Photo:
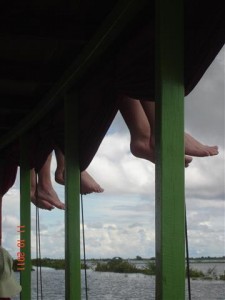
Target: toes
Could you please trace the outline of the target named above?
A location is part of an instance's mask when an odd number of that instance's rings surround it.
[[[49,210],[55,209],[53,208],[57,207],[59,209],[65,209],[65,204],[60,201],[49,201],[42,198],[34,199],[36,198],[31,198],[32,203],[39,208]]]
[[[185,163],[189,163],[192,162],[193,158],[191,156],[185,155]]]
[[[59,209],[65,210],[65,204],[61,202],[57,202],[52,204]]]
[[[214,156],[212,155],[217,155],[219,153],[218,148],[217,146],[213,146],[215,147],[210,147],[209,155]]]
[[[50,202],[43,200],[45,199],[41,199],[35,200],[37,199],[33,199],[31,200],[33,204],[39,208],[49,210],[49,211],[55,208],[54,207],[54,206],[49,203]]]
[[[187,168],[192,161],[194,159],[190,156],[185,155],[185,167]]]
[[[48,203],[54,207],[55,207],[59,209],[65,209],[65,204],[63,203],[59,200],[49,200]],[[47,202],[46,200],[45,202]]]

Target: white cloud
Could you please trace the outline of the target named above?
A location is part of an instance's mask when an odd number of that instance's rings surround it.
[[[142,225],[130,226],[125,228],[113,223],[108,224],[104,224],[102,228],[90,228],[86,230],[86,250],[90,258],[91,257],[108,257],[121,256],[125,258],[130,257],[132,258],[138,255],[145,257],[149,257],[150,252],[154,256],[154,231],[147,227]]]
[[[225,162],[224,149],[219,155],[214,157],[196,158],[194,160],[190,166],[186,171],[186,193],[187,197],[191,198],[198,197],[201,199],[207,199],[212,200],[219,199],[225,201],[225,188],[224,184],[225,176]]]
[[[225,124],[225,45],[212,64],[208,68],[203,77],[195,88],[185,99],[185,116],[186,114],[185,125],[186,129],[196,136],[197,139],[207,144],[216,144],[224,148]]]

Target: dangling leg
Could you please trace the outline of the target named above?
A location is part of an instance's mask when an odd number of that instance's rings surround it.
[[[54,206],[47,201],[43,199],[35,197],[38,192],[37,190],[36,192],[37,175],[34,169],[32,169],[31,172],[31,202],[36,206],[40,208],[50,210],[54,209]]]
[[[155,163],[155,103],[151,101],[142,103],[141,101],[124,96],[120,98],[119,103],[119,108],[124,120],[127,125],[130,132],[131,138],[130,146],[131,152],[134,156],[151,161],[151,162]],[[185,166],[187,167],[192,160],[192,158],[188,156],[185,156]]]
[[[125,96],[120,98],[119,104],[119,108],[122,115],[129,129],[131,136],[131,151],[135,156],[155,162],[154,152],[155,146],[155,103],[152,101],[142,101],[136,100]],[[185,148],[185,166],[187,167],[193,158],[188,155],[201,157],[218,154],[218,146],[210,146],[204,145],[195,139],[190,135],[184,132]]]
[[[31,198],[32,202],[40,208],[49,209],[56,207],[60,209],[65,209],[65,205],[59,199],[57,194],[53,188],[51,180],[50,169],[52,154],[50,154],[47,159],[46,161],[38,173],[37,193],[33,192],[36,188],[36,180],[34,171],[32,171],[31,182],[32,189]],[[36,200],[36,193],[38,198]]]
[[[81,194],[88,194],[94,192],[99,193],[104,191],[101,187],[91,176],[87,171],[83,171],[82,173],[81,171]],[[64,179],[64,169],[65,163],[64,156],[60,149],[56,147],[55,150],[56,159],[57,163],[57,167],[55,173],[55,181],[60,184],[64,185],[65,184]]]
[[[65,163],[64,156],[60,149],[57,147],[54,148],[56,159],[57,165],[55,173],[55,181],[59,184],[64,185],[64,171]]]
[[[151,101],[140,101],[141,104],[148,120],[151,127],[151,144],[154,149],[155,147],[155,102]],[[185,155],[185,167],[188,167],[192,160],[192,157]],[[187,153],[185,151],[185,154],[189,154]]]
[[[148,160],[152,162],[156,161],[155,160],[154,155],[154,146],[152,138],[151,139],[152,133],[152,129],[149,122],[144,110],[139,100],[133,99],[125,96],[119,98],[119,109],[130,132],[131,139],[130,146],[131,152],[134,156]]]
[[[185,154],[198,157],[202,157],[216,155],[218,154],[218,147],[216,146],[212,146],[204,145],[192,137],[190,134],[184,133],[185,150]],[[148,119],[152,130],[152,135],[154,135],[155,129],[155,103],[153,102],[145,101],[141,101],[141,103]],[[191,158],[186,157],[186,163]]]

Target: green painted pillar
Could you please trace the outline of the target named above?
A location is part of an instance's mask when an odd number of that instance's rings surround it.
[[[20,282],[22,287],[22,291],[20,297],[21,300],[31,299],[31,220],[30,215],[31,217],[30,184],[30,172],[28,159],[28,150],[29,146],[25,135],[20,138],[20,190],[20,223],[17,227],[17,230],[20,234],[20,238],[17,242],[17,260],[18,258],[17,270],[20,271]]]
[[[65,279],[65,290],[66,300],[77,300],[81,299],[81,280],[80,247],[80,174],[78,152],[78,96],[74,93],[70,93],[65,96],[65,162],[65,177],[66,181],[65,186],[65,201],[66,205],[65,218],[65,258],[66,262]]]
[[[184,186],[184,99],[183,76],[183,0],[157,0],[156,2],[156,262],[157,266],[156,285],[156,300],[181,300],[185,299],[185,231]]]

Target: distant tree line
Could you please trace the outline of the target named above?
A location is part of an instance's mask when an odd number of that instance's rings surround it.
[[[91,262],[94,266],[93,271],[106,272],[129,273],[141,273],[147,275],[156,275],[156,269],[155,258],[148,259],[144,259],[140,256],[136,256],[135,260],[143,260],[143,267],[137,267],[134,263],[130,263],[131,259],[125,260],[120,257],[115,257],[112,259],[91,259],[93,260],[88,259],[87,262]],[[65,269],[66,264],[65,263],[65,259],[56,259],[45,258],[41,259],[31,259],[31,266],[37,266],[53,268],[57,270]],[[201,271],[194,269],[190,269],[189,273],[191,278],[195,278],[206,279],[225,280],[225,269],[224,271],[224,275],[217,276],[215,272],[214,273],[214,268],[208,270],[206,274]],[[205,260],[224,260],[225,257],[203,257],[199,258],[189,258],[194,261],[198,260],[201,262]],[[13,266],[14,271],[17,271],[18,260],[15,259]],[[81,269],[88,268],[87,264],[85,265],[81,260]]]

